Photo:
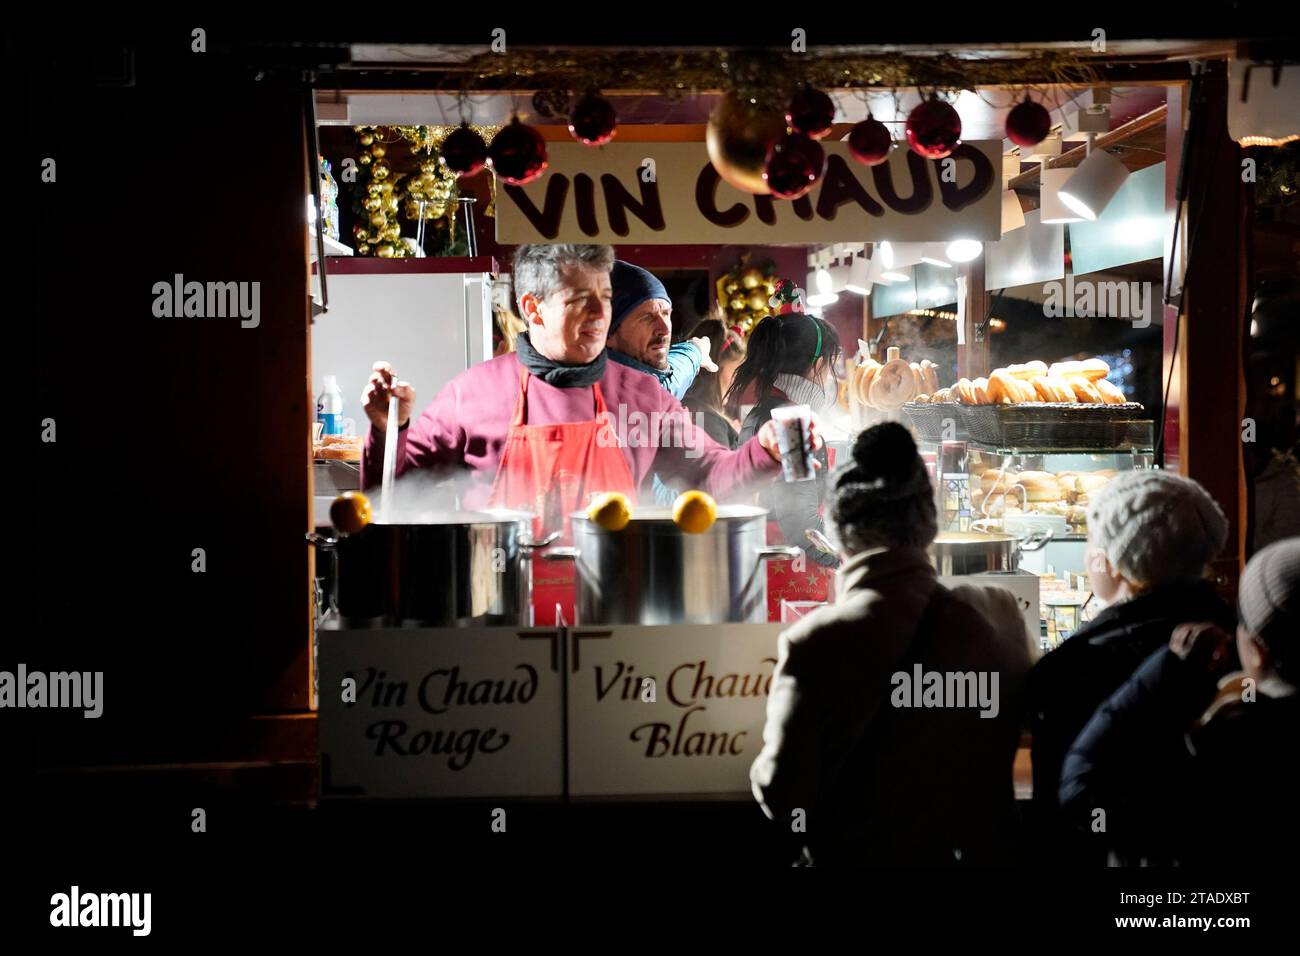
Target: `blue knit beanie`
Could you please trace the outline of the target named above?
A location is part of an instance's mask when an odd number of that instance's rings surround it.
[[[659,299],[671,304],[671,299],[663,283],[649,271],[627,262],[616,260],[610,274],[612,293],[610,335],[614,333],[623,320],[640,305],[652,299]]]

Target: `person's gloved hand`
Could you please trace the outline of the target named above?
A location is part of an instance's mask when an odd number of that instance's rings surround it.
[[[1173,630],[1169,645],[1171,652],[1188,663],[1197,673],[1216,674],[1230,665],[1233,636],[1211,622],[1190,622],[1179,625]]]

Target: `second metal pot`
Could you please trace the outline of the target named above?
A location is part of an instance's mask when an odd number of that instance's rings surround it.
[[[337,564],[335,602],[344,628],[405,627],[446,627],[484,625],[527,625],[531,588],[531,552],[549,542],[531,542],[532,515],[523,512],[495,510],[475,512],[449,512],[430,514],[418,523],[371,523],[358,533],[332,539],[310,534],[307,538],[320,549],[335,552]]]
[[[628,525],[620,531],[606,531],[580,512],[572,516],[574,546],[542,551],[543,559],[576,561],[578,584],[577,618],[579,624],[633,624],[652,625],[688,623],[763,622],[767,620],[767,558],[792,558],[802,553],[802,548],[766,545],[767,509],[751,506],[721,506],[714,526],[700,534],[686,534],[675,525],[668,508],[636,508]]]
[[[939,576],[954,576],[996,572],[1013,572],[1019,569],[1021,550],[1036,550],[1044,546],[1051,537],[1050,533],[1030,535],[1022,538],[1011,534],[970,531],[966,532],[941,532],[929,548],[931,559]]]

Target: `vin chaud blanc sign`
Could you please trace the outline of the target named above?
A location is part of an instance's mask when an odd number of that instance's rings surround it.
[[[853,160],[845,143],[823,143],[829,157],[825,173],[808,195],[793,201],[742,192],[722,181],[710,162],[703,143],[615,143],[597,149],[576,144],[549,144],[550,164],[543,176],[527,186],[501,185],[496,214],[497,241],[507,244],[547,242],[654,244],[800,244],[825,242],[991,240],[1000,239],[1000,142],[972,141],[961,144],[947,159],[927,160],[905,147],[895,148],[887,162],[870,168]]]

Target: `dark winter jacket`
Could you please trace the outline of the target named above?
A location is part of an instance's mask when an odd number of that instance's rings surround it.
[[[1029,675],[1027,709],[1032,740],[1033,812],[1039,847],[1049,859],[1069,863],[1097,859],[1060,817],[1057,798],[1062,765],[1068,750],[1096,710],[1154,651],[1167,646],[1175,626],[1190,621],[1210,621],[1228,630],[1235,627],[1234,611],[1218,597],[1209,581],[1170,584],[1109,607],[1037,663]]]

